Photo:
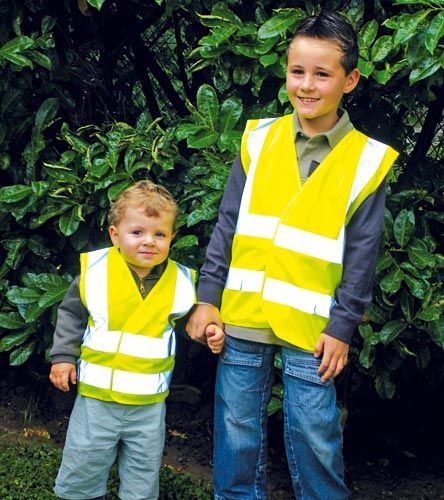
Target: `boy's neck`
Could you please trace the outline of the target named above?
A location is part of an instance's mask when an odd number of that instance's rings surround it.
[[[298,116],[299,121],[301,128],[305,135],[311,137],[328,132],[336,125],[340,118],[340,117],[337,111],[336,114],[328,119],[305,119]]]

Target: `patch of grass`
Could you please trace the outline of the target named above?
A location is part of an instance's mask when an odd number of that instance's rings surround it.
[[[34,500],[52,500],[57,498],[53,492],[54,482],[62,456],[62,449],[50,442],[45,442],[35,439],[25,440],[20,436],[14,436],[10,432],[0,435],[0,500],[15,500],[19,499]],[[202,479],[196,478],[186,473],[180,473],[171,467],[166,466],[161,469],[160,476],[160,500],[210,500],[212,496],[211,485]],[[107,498],[109,500],[117,500],[118,482],[117,470],[114,465],[110,475]]]

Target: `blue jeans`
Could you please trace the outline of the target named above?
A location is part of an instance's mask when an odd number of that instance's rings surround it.
[[[282,373],[284,386],[284,427],[287,458],[295,494],[298,499],[341,500],[348,498],[348,491],[344,482],[342,450],[342,430],[340,424],[340,414],[336,404],[336,391],[332,381],[323,384],[317,374],[320,361],[310,353],[294,349],[236,339],[227,335],[224,348],[219,358],[216,382],[214,436],[214,484],[216,500],[241,499],[266,499],[267,435],[267,405],[270,399],[273,380],[275,351],[280,349],[283,367]]]

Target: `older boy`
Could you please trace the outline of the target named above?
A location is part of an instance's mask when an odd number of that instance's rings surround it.
[[[187,313],[194,302],[194,271],[168,259],[177,213],[177,205],[167,190],[148,181],[140,181],[123,192],[112,205],[109,214],[109,233],[114,246],[81,255],[81,275],[73,283],[60,306],[51,354],[53,364],[49,379],[58,389],[69,391],[69,383],[76,384],[78,393],[70,419],[62,462],[56,481],[55,492],[60,498],[73,499],[104,498],[109,471],[118,453],[120,482],[119,497],[126,500],[157,499],[159,490],[159,474],[165,434],[165,404],[174,365],[175,349],[174,325],[176,320]],[[214,324],[206,329],[210,349],[217,354],[223,345],[223,331]]]
[[[267,404],[271,395],[274,353],[280,351],[283,365],[285,437],[286,451],[295,493],[298,498],[330,500],[347,498],[348,494],[343,475],[342,435],[333,380],[346,364],[351,335],[371,298],[372,278],[378,247],[384,203],[384,179],[397,155],[392,149],[357,132],[340,106],[342,96],[355,88],[359,80],[357,36],[348,21],[337,13],[324,11],[301,22],[288,48],[286,86],[295,113],[281,118],[249,121],[244,132],[240,154],[233,165],[200,278],[197,307],[189,320],[187,331],[196,340],[203,339],[206,325],[215,323],[226,328],[225,346],[218,363],[215,404],[215,452],[214,471],[215,499],[266,498]]]

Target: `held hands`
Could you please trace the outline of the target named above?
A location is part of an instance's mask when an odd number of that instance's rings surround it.
[[[219,354],[221,351],[224,344],[224,339],[225,335],[223,329],[215,324],[211,324],[206,327],[205,331],[207,342],[209,348],[213,354]]]
[[[68,363],[58,363],[53,365],[52,365],[50,374],[49,378],[55,387],[65,392],[69,392],[69,383],[76,385],[76,368],[74,364]]]
[[[318,342],[315,348],[314,357],[319,358],[322,354],[322,359],[321,364],[318,370],[318,375],[320,376],[323,383],[330,379],[332,380],[341,373],[347,362],[348,358],[349,345],[340,340],[326,334],[322,333]]]
[[[192,340],[196,341],[202,344],[207,344],[206,329],[212,324],[216,325],[223,330],[223,325],[218,308],[211,304],[198,304],[190,315],[188,322],[186,326],[186,331]]]

